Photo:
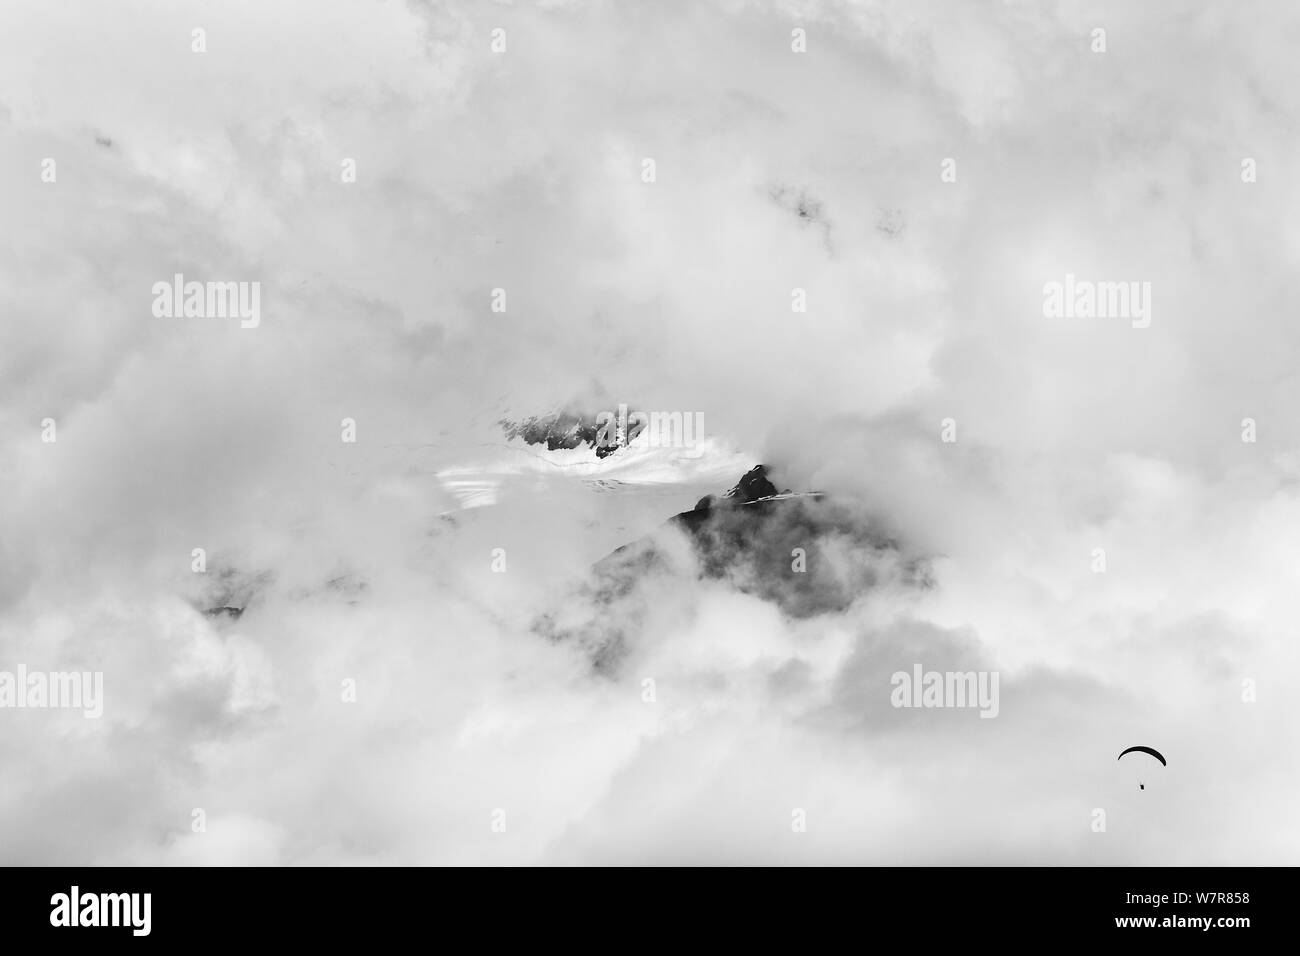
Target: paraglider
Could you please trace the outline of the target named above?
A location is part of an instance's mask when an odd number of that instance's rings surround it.
[[[1139,746],[1130,747],[1122,751],[1117,759],[1121,759],[1127,754],[1136,752],[1143,753],[1150,755],[1157,759],[1163,766],[1167,766],[1166,759],[1161,753],[1154,749],[1146,746]],[[1143,790],[1146,789],[1144,783],[1139,782],[1139,788]]]

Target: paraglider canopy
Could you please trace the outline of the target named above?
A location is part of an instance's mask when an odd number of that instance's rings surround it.
[[[1153,748],[1142,746],[1134,746],[1128,748],[1121,752],[1118,759],[1131,752],[1139,752],[1148,754],[1159,760],[1161,764],[1167,766],[1166,760],[1164,756]]]

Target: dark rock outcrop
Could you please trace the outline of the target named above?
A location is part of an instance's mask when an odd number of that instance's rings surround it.
[[[503,419],[499,423],[508,439],[518,438],[529,444],[545,445],[548,450],[572,449],[585,444],[593,449],[597,457],[602,459],[616,452],[622,447],[615,439],[615,425],[598,423],[598,415],[566,410],[545,416],[532,416],[517,422]]]
[[[204,614],[209,617],[227,617],[234,620],[238,620],[244,612],[244,608],[229,606],[222,606],[205,609]]]
[[[733,488],[726,492],[723,497],[729,499],[733,499],[743,503],[755,501],[763,498],[775,496],[779,493],[767,476],[768,470],[766,465],[759,464],[746,473]]]

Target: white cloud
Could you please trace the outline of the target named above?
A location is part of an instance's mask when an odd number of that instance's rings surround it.
[[[0,663],[105,670],[105,717],[95,724],[56,712],[0,712],[0,854],[12,862],[490,862],[693,861],[1294,863],[1300,837],[1285,821],[1299,781],[1282,677],[1293,667],[1297,528],[1292,226],[1295,15],[1278,5],[1268,17],[1147,5],[705,4],[139,4],[9,5],[0,12],[0,169],[10,241],[0,267]],[[878,513],[908,549],[935,555],[935,589],[883,588],[842,612],[791,622],[762,600],[685,573],[641,582],[627,670],[596,679],[576,646],[548,643],[530,628],[602,553],[651,529],[698,493],[595,496],[561,481],[510,480],[493,506],[461,512],[436,475],[491,459],[497,419],[598,397],[701,412],[715,437],[779,467],[780,486],[823,489]],[[897,713],[887,708],[888,674],[920,655],[1004,672],[1001,715]],[[262,325],[151,317],[149,286],[174,274],[262,282]],[[1043,318],[1042,285],[1066,275],[1153,283],[1153,324]],[[1139,793],[1113,759],[1129,743],[1155,743],[1172,758],[1162,781]],[[231,566],[253,601],[239,621],[200,618],[184,602],[215,599]],[[190,573],[193,547],[213,556],[207,579]],[[1109,808],[1109,833],[1087,831],[1093,806]],[[809,53],[790,53],[791,26],[809,29]],[[195,806],[212,812],[208,834],[188,832]],[[1088,52],[1093,26],[1108,29],[1108,52]],[[1244,156],[1259,160],[1259,182],[1240,182]],[[1240,703],[1244,678],[1259,680],[1259,703]],[[807,289],[808,313],[790,312],[791,288]],[[358,443],[339,442],[342,418],[358,421]],[[957,444],[938,441],[943,418],[957,419]],[[957,158],[958,182],[939,182],[943,158]],[[1241,418],[1258,421],[1259,442],[1240,441]],[[40,442],[42,418],[57,419],[58,442]],[[508,289],[508,312],[489,311],[495,287]],[[507,54],[488,48],[496,26],[508,30]],[[507,549],[508,573],[490,571],[494,547]],[[196,26],[207,30],[208,53],[189,51]],[[357,183],[339,182],[344,158],[357,160]],[[43,158],[57,159],[57,183],[40,181]],[[796,807],[808,810],[808,833],[790,832]],[[658,680],[656,704],[640,700],[645,676]],[[640,181],[642,158],[656,159],[657,182]],[[343,679],[357,680],[356,704],[339,699]]]

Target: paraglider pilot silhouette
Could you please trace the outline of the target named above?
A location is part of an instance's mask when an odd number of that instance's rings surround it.
[[[1122,759],[1126,755],[1132,753],[1142,753],[1150,755],[1159,761],[1162,766],[1167,766],[1166,760],[1164,756],[1153,748],[1142,746],[1134,746],[1128,748],[1121,752],[1118,759]],[[1145,790],[1145,783],[1139,782],[1139,788]]]

